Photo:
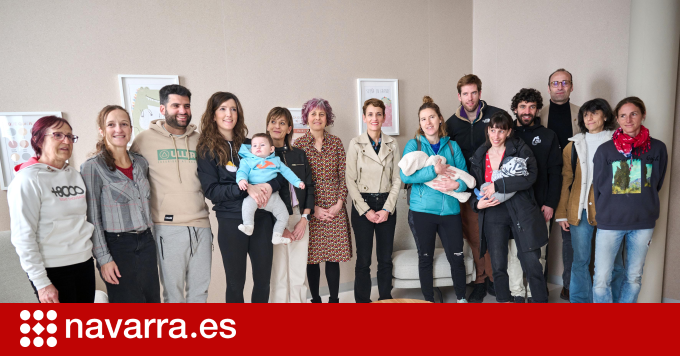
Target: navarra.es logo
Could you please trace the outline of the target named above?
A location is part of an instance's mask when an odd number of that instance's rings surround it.
[[[32,313],[27,310],[24,310],[20,312],[20,317],[23,322],[20,327],[21,333],[25,335],[20,340],[21,347],[28,347],[32,345],[36,347],[42,347],[45,343],[49,347],[55,347],[57,344],[57,339],[53,336],[49,336],[56,333],[57,329],[56,323],[54,323],[57,317],[56,311],[52,310],[48,311],[45,316],[42,310],[37,310]],[[41,324],[43,323],[47,324],[46,327]],[[46,335],[42,333],[46,331]],[[42,320],[46,317],[47,320]],[[33,320],[36,323],[33,325]]]

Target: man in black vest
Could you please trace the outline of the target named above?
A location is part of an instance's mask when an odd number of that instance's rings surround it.
[[[517,117],[516,121],[515,134],[525,142],[532,150],[536,159],[538,171],[538,176],[533,186],[535,200],[541,208],[549,231],[550,223],[560,199],[562,180],[562,152],[557,134],[553,131],[541,125],[541,119],[537,115],[543,104],[542,96],[538,90],[523,88],[513,97],[511,108]],[[510,253],[508,265],[508,271],[511,292],[516,302],[524,303],[524,289],[522,269],[516,256],[517,250],[514,239],[510,241]],[[546,246],[541,247],[541,262],[546,272]],[[529,301],[531,301],[531,292],[527,285],[526,291]]]
[[[573,90],[574,86],[572,74],[564,68],[560,68],[553,72],[549,77],[548,87],[550,95],[550,100],[543,109],[540,114],[543,124],[549,129],[553,130],[557,135],[562,148],[566,147],[569,138],[581,132],[578,126],[578,113],[581,107],[570,102],[570,95]],[[562,236],[562,253],[564,270],[562,275],[563,287],[559,298],[569,301],[569,289],[571,273],[571,268],[573,260],[573,249],[571,243],[571,236],[569,231],[564,231],[560,229]]]
[[[470,165],[470,158],[485,141],[485,130],[491,116],[500,109],[489,105],[481,100],[482,84],[481,80],[474,74],[469,74],[462,77],[457,83],[458,99],[461,104],[453,115],[446,122],[448,135],[459,144],[469,171]],[[478,221],[478,217],[469,204],[460,204],[464,238],[467,240],[472,250],[476,269],[476,277],[473,290],[467,299],[472,303],[481,303],[487,293],[487,282],[489,294],[494,295],[491,262],[488,251],[484,256],[480,256],[480,241]]]

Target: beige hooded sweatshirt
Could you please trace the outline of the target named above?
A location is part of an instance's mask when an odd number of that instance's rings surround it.
[[[192,124],[188,126],[185,134],[180,136],[173,136],[163,127],[165,120],[153,120],[149,128],[136,136],[130,150],[140,154],[149,162],[150,199],[151,213],[154,224],[165,225],[201,227],[210,227],[209,212],[197,173],[196,151],[199,135],[196,131],[196,126]]]

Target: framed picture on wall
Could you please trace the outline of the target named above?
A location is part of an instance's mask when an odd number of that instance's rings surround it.
[[[142,131],[148,129],[150,122],[157,119],[164,119],[160,112],[160,105],[159,90],[166,85],[175,84],[179,84],[179,75],[118,75],[121,104],[128,112],[132,120],[133,133],[130,145],[136,135]]]
[[[294,133],[300,133],[304,134],[308,129],[309,131],[309,126],[302,123],[302,109],[300,108],[288,108],[292,116],[294,125]]]
[[[30,143],[32,127],[35,122],[42,117],[47,116],[53,116],[62,117],[62,112],[0,112],[0,165],[1,169],[0,180],[1,189],[6,191],[16,173],[13,169],[36,155]]]
[[[365,101],[372,98],[376,98],[382,100],[385,104],[385,121],[382,127],[382,131],[386,134],[393,136],[399,136],[399,109],[398,86],[398,79],[373,79],[359,78],[357,83],[358,110],[360,134],[366,132],[366,125],[363,121],[363,105]]]

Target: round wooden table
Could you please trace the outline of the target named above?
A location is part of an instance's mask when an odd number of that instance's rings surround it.
[[[431,303],[431,302],[423,300],[415,299],[385,299],[387,300],[383,300],[372,302],[375,303]]]

